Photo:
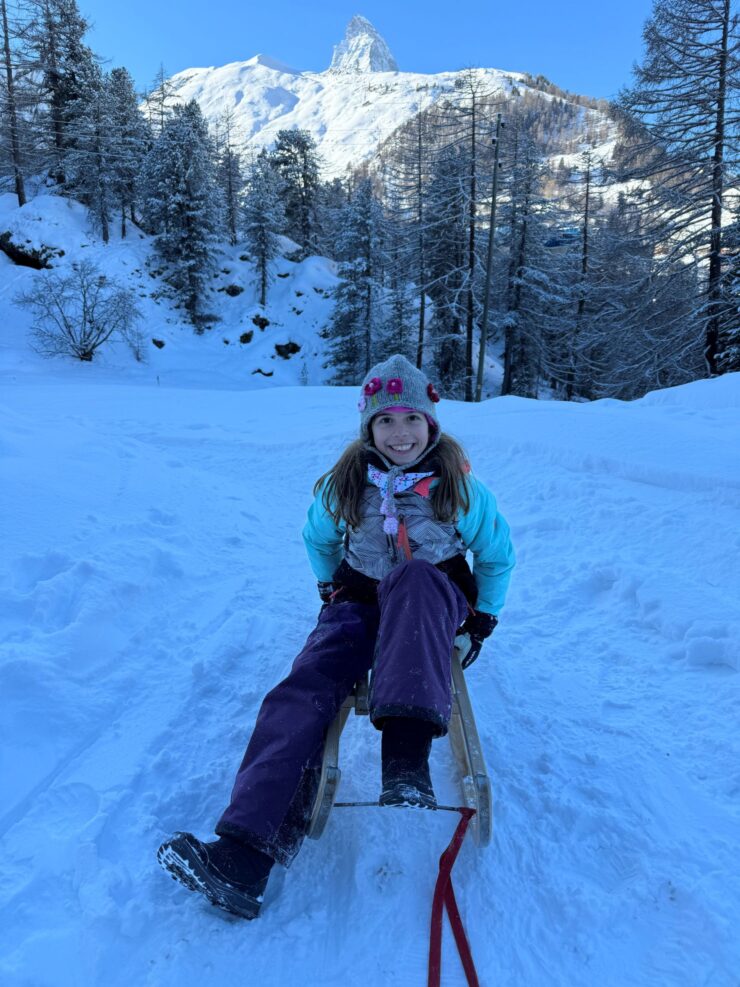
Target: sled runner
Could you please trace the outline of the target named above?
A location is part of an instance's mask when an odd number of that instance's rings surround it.
[[[466,636],[456,638],[451,662],[453,703],[448,735],[460,775],[463,804],[475,810],[470,826],[474,841],[478,847],[485,847],[490,843],[492,828],[492,803],[491,788],[468,691],[459,657],[465,654],[470,644]],[[357,683],[353,692],[345,701],[327,733],[317,793],[307,835],[318,840],[323,833],[335,800],[341,774],[339,766],[339,744],[341,733],[352,710],[358,715],[368,715],[368,677]]]

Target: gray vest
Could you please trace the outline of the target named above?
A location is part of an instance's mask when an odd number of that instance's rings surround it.
[[[349,528],[345,537],[343,557],[352,568],[376,580],[380,580],[406,559],[403,549],[397,547],[397,536],[386,534],[383,529],[384,517],[380,510],[381,500],[380,489],[368,483],[361,502],[361,519],[358,528]],[[436,564],[459,554],[465,554],[465,547],[453,523],[436,520],[429,498],[409,490],[395,495],[398,515],[405,523],[413,557]]]

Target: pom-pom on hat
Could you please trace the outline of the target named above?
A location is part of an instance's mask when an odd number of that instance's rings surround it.
[[[418,369],[401,354],[395,354],[385,361],[374,366],[368,373],[363,381],[358,406],[361,415],[360,430],[361,437],[367,442],[370,438],[370,421],[376,414],[389,409],[411,409],[426,415],[433,435],[436,439],[440,430],[436,407],[440,399],[435,388],[422,371]]]

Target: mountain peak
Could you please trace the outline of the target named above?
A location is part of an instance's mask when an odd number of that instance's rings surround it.
[[[259,53],[248,60],[245,64],[252,65],[260,65],[277,72],[295,75],[300,75],[300,71],[285,64],[265,54]]]
[[[337,73],[354,73],[398,71],[398,66],[385,41],[368,20],[360,15],[355,15],[349,22],[343,40],[334,47],[333,56],[329,71]]]

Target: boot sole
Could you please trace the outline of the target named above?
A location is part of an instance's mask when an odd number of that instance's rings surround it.
[[[213,905],[240,917],[251,920],[258,916],[262,905],[262,896],[253,896],[238,890],[220,880],[206,868],[189,840],[190,834],[178,834],[175,838],[161,845],[157,852],[158,862],[171,877],[189,890],[200,893]]]
[[[382,791],[378,803],[383,806],[433,809],[437,808],[437,800],[433,793],[426,793],[415,787],[403,784],[398,784]]]

